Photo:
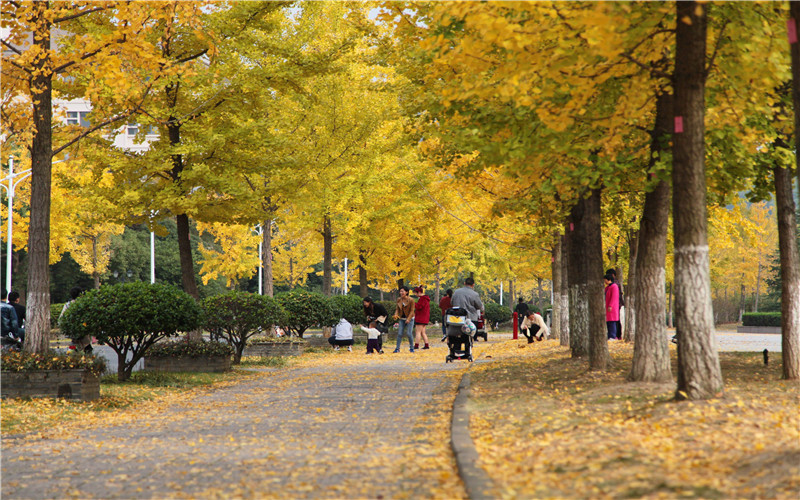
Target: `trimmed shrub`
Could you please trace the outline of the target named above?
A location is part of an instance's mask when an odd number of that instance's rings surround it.
[[[380,304],[387,310],[388,316],[387,324],[391,324],[392,320],[392,316],[394,313],[397,305],[395,301],[389,301],[386,300],[382,301],[374,301]]]
[[[510,308],[494,303],[485,303],[485,310],[486,318],[490,325],[494,325],[499,323],[503,323],[510,320],[512,317],[512,312]]]
[[[305,331],[312,326],[333,326],[334,313],[329,299],[321,293],[296,290],[278,294],[274,297],[287,313],[282,326],[286,332],[296,335],[302,338]]]
[[[759,312],[757,313],[743,313],[743,326],[753,326],[776,327],[781,327],[781,312]]]
[[[340,295],[330,297],[331,305],[334,315],[332,323],[334,325],[343,317],[353,325],[363,324],[366,320],[363,307],[363,299],[357,295]]]
[[[229,356],[235,352],[231,345],[222,342],[190,340],[186,338],[170,341],[161,341],[151,346],[145,354],[149,357],[190,357]]]
[[[192,297],[172,286],[139,282],[133,282],[106,286],[86,292],[73,302],[59,321],[62,333],[74,341],[86,335],[94,336],[99,343],[108,345],[118,354],[118,380],[123,381],[129,378],[133,368],[151,346],[160,340],[196,329],[200,323],[201,308]]]
[[[202,302],[203,314],[203,326],[209,331],[217,332],[233,346],[235,350],[233,364],[239,364],[248,339],[256,334],[269,332],[274,325],[282,323],[285,319],[286,314],[280,304],[273,297],[235,291],[207,298]]]
[[[52,351],[42,354],[24,352],[2,351],[0,358],[1,371],[19,372],[53,370],[86,369],[99,377],[105,369],[105,361],[101,358],[75,353],[60,353]]]

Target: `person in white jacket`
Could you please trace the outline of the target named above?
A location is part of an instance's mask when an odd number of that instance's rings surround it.
[[[524,336],[528,339],[528,343],[533,343],[535,337],[539,342],[545,338],[550,338],[549,328],[544,321],[541,315],[531,310],[524,319],[520,328]]]
[[[367,345],[367,349],[366,354],[373,354],[373,351],[377,351],[379,354],[383,354],[383,351],[379,344],[379,340],[381,333],[377,328],[377,321],[371,321],[368,328],[362,325],[360,327],[362,331],[368,335]]]
[[[345,318],[341,318],[339,322],[334,329],[333,334],[328,340],[330,344],[334,347],[334,350],[339,350],[340,347],[347,346],[348,351],[352,351],[352,346],[354,343],[352,326]]]

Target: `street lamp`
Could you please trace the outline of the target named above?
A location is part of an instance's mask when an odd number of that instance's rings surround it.
[[[256,233],[260,236],[259,240],[258,251],[259,256],[258,279],[258,294],[263,296],[263,235],[264,229],[262,225],[258,224],[255,228]]]
[[[24,179],[30,175],[31,169],[19,172],[15,174],[13,171],[13,157],[9,157],[9,174],[2,181],[7,181],[8,185],[0,184],[7,191],[8,197],[7,240],[6,284],[6,290],[10,292],[12,282],[11,278],[12,262],[12,235],[13,213],[13,199],[16,186]],[[15,180],[16,176],[20,178]]]

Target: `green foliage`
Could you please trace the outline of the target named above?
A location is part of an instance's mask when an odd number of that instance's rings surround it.
[[[336,323],[333,319],[335,315],[329,299],[320,293],[301,290],[297,290],[279,294],[275,297],[286,313],[283,326],[286,331],[302,338],[304,331],[313,326],[332,326]]]
[[[74,353],[60,353],[52,351],[42,354],[22,352],[3,351],[0,357],[0,363],[3,371],[17,372],[28,371],[85,369],[99,376],[105,369],[105,363],[102,358]]]
[[[385,301],[376,301],[374,302],[378,303],[383,306],[386,310],[389,318],[388,323],[392,322],[391,321],[391,317],[393,314],[396,308],[396,302],[394,301],[389,301],[383,300]]]
[[[234,353],[234,349],[229,344],[213,341],[195,341],[184,338],[179,340],[159,342],[151,346],[147,352],[147,357],[193,357],[191,358],[214,356],[229,356]]]
[[[340,318],[344,317],[349,322],[353,325],[363,324],[365,320],[363,305],[363,300],[359,295],[337,295],[330,298],[332,308],[335,318],[331,323],[336,324]]]
[[[199,328],[201,312],[200,307],[191,296],[172,286],[134,282],[101,287],[88,292],[76,299],[60,319],[61,333],[74,340],[89,335],[96,337],[99,342],[110,346],[118,355],[120,381],[128,378],[135,364],[153,344],[162,339]]]
[[[51,329],[58,327],[58,321],[62,310],[64,305],[63,303],[50,304],[50,321]]]
[[[510,308],[494,303],[485,303],[485,312],[487,321],[492,325],[509,321],[512,317],[512,312]]]
[[[781,327],[781,312],[759,312],[757,313],[744,313],[742,317],[743,319],[743,326],[758,326],[777,327]]]
[[[432,301],[430,304],[430,323],[432,324],[436,322],[441,322],[442,317],[443,313],[438,305]]]
[[[234,365],[239,363],[248,339],[257,334],[267,332],[275,325],[285,321],[286,314],[280,304],[271,297],[243,292],[234,291],[204,299],[202,303],[204,323],[204,328],[210,331],[218,332],[235,347]]]

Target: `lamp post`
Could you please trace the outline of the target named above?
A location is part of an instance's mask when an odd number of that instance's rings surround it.
[[[12,258],[13,206],[13,199],[16,186],[24,179],[30,175],[31,169],[19,172],[15,174],[13,171],[13,157],[9,157],[9,174],[2,180],[8,182],[8,185],[0,184],[7,191],[8,197],[7,240],[6,284],[6,290],[10,292],[12,281],[11,277],[12,263]],[[20,178],[15,180],[16,176]]]
[[[259,238],[258,252],[259,256],[258,279],[258,294],[263,296],[263,237]],[[260,236],[263,236],[263,232],[264,230],[262,225],[258,224],[255,228],[256,233]]]

